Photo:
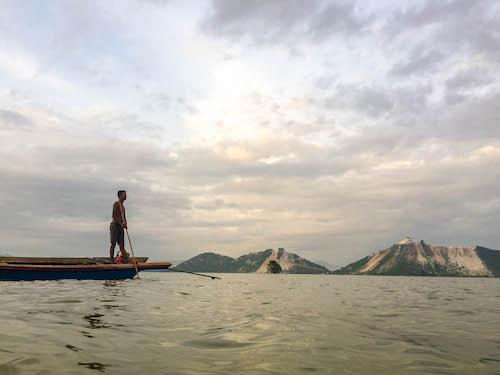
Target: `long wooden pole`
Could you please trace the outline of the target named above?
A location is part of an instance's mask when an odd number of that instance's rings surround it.
[[[212,279],[212,280],[217,279],[221,280],[220,279],[219,277],[203,274],[198,273],[194,272],[181,270],[177,269],[173,268],[175,269],[167,269],[167,271],[178,272],[186,273],[195,275],[199,276],[208,277]]]
[[[130,238],[128,231],[128,228],[125,228],[128,240],[132,255],[133,262],[135,269],[137,278],[140,279],[138,271],[137,263],[136,262],[134,253]],[[120,200],[120,209],[123,222],[125,222],[125,218],[122,205],[123,204]]]
[[[129,244],[131,250],[132,256],[133,261],[136,272],[136,275],[138,279],[140,279],[138,271],[138,269],[134,253],[131,242],[127,227],[125,229],[127,236]]]

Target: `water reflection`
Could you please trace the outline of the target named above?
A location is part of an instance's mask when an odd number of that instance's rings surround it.
[[[121,283],[123,283],[116,280],[105,280],[103,283],[104,287],[111,287],[111,288],[115,287]]]
[[[65,346],[65,347],[75,352],[78,352],[82,350],[83,349],[81,349],[69,344],[68,344],[66,345]]]
[[[93,312],[84,314],[83,319],[88,322],[88,328],[93,330],[98,329],[103,329],[115,327],[122,327],[123,324],[106,322],[106,318],[105,314],[115,318],[120,316],[119,312],[127,310],[125,306],[117,303],[118,298],[126,296],[126,288],[123,282],[111,280],[103,281],[103,290],[105,291],[105,295],[101,295],[96,298],[97,305],[93,307]],[[85,331],[81,331],[85,337],[93,338],[94,337]]]
[[[104,323],[101,318],[105,315],[102,314],[95,313],[93,314],[86,315],[82,318],[89,322],[89,328],[94,329],[109,328],[110,326],[109,325]]]
[[[104,364],[97,362],[78,362],[78,365],[87,367],[88,368],[94,370],[96,370],[100,372],[104,372],[107,367],[111,367],[112,366],[108,364]]]
[[[224,374],[256,373],[297,374],[315,371],[319,373],[384,375],[390,373],[407,374],[496,375],[500,366],[500,340],[494,328],[500,326],[500,299],[496,298],[500,280],[408,278],[307,276],[291,275],[279,279],[258,275],[226,275],[223,283],[212,284],[179,275],[149,273],[141,281],[128,282],[116,281],[7,284],[0,294],[0,373],[87,373],[96,372],[161,374],[166,369],[173,374],[197,373]]]

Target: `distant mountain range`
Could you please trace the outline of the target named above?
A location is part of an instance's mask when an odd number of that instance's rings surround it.
[[[198,255],[177,265],[177,269],[194,272],[235,273],[268,273],[268,263],[273,260],[277,262],[281,267],[283,273],[300,274],[314,274],[331,273],[328,269],[322,266],[307,260],[295,254],[288,252],[280,247],[277,252],[273,249],[269,249],[259,252],[246,254],[235,259],[231,257],[209,252]]]
[[[320,260],[314,260],[313,263],[315,263],[326,268],[331,271],[337,270],[338,269],[342,267],[340,266],[331,264],[327,262]]]
[[[500,277],[500,251],[477,246],[473,247],[457,246],[436,246],[427,244],[423,241],[416,242],[409,237],[386,249],[352,263],[334,272],[334,274],[396,275],[417,276],[467,276]]]

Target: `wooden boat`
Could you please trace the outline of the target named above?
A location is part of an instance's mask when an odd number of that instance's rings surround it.
[[[0,256],[0,263],[17,264],[45,265],[72,265],[95,264],[111,264],[110,257],[96,257],[74,258],[69,258],[40,257],[24,257],[4,256]],[[136,257],[136,263],[146,263],[149,257]]]
[[[135,268],[133,263],[116,264],[76,264],[72,265],[36,264],[18,264],[0,263],[0,280],[19,281],[44,280],[76,279],[83,280],[110,280],[129,279],[133,278],[136,274]],[[138,270],[168,269],[173,264],[166,262],[151,263],[137,263]]]

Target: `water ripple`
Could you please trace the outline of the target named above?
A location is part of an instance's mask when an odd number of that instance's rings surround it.
[[[0,374],[34,374],[107,372],[111,373],[184,374],[293,374],[312,373],[385,375],[389,373],[408,374],[498,375],[500,341],[493,327],[500,326],[499,279],[480,279],[280,275],[224,275],[221,281],[201,280],[190,275],[147,273],[140,280],[107,282],[81,281],[3,283],[0,298]]]

